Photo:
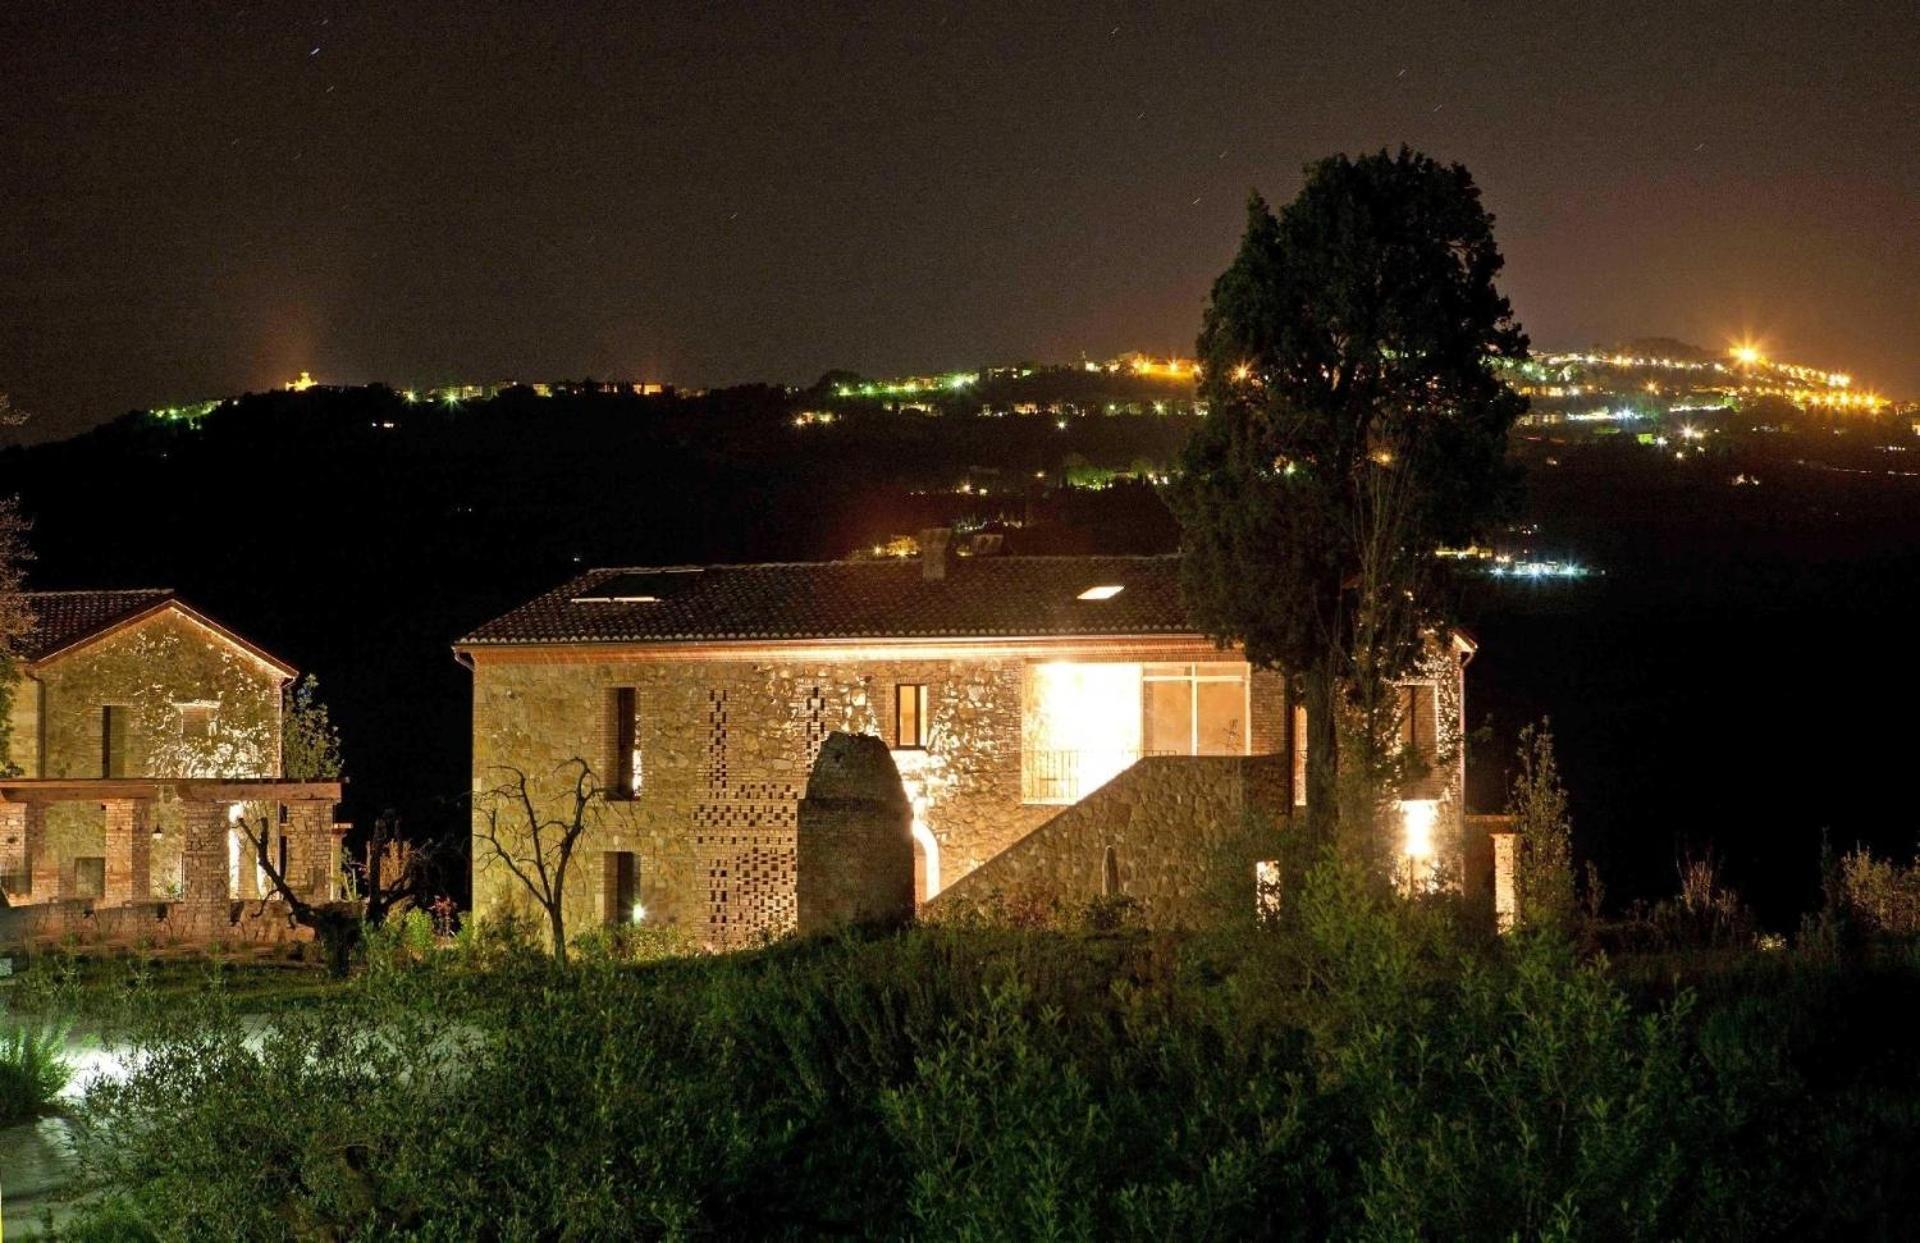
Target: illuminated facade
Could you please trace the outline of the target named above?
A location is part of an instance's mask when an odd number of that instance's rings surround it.
[[[90,939],[247,939],[233,930],[226,900],[269,893],[234,823],[236,812],[269,816],[271,846],[311,895],[332,896],[339,849],[331,816],[339,785],[280,782],[282,695],[295,670],[162,589],[27,593],[38,624],[22,645],[22,674],[12,697],[8,753],[0,764],[0,875],[15,933],[28,939],[46,933]],[[265,922],[255,930],[263,939],[277,935]]]
[[[918,899],[942,893],[1104,790],[1106,803],[1126,804],[1141,772],[1175,772],[1183,756],[1229,762],[1271,756],[1284,775],[1268,810],[1283,817],[1293,809],[1304,740],[1283,678],[1216,647],[1189,624],[1180,598],[1177,557],[953,556],[945,532],[927,532],[921,558],[777,565],[593,571],[476,630],[455,648],[474,675],[474,790],[479,806],[515,771],[539,784],[575,756],[588,761],[607,790],[567,895],[573,927],[629,920],[635,907],[717,945],[738,944],[793,924],[796,812],[821,743],[834,731],[886,740],[911,806]],[[1428,802],[1421,869],[1435,869],[1459,850],[1459,735],[1462,646],[1451,647],[1408,684],[1410,740],[1435,761],[1405,793]],[[480,848],[474,857],[474,908],[483,913],[520,901],[518,884]],[[1154,848],[1180,851],[1176,828]]]

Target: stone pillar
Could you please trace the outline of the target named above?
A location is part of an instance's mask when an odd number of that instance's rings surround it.
[[[846,924],[898,923],[912,919],[915,907],[912,812],[892,757],[881,738],[835,732],[825,740],[809,777],[807,796],[799,802],[796,847],[797,929],[804,935]]]
[[[184,830],[182,851],[183,897],[186,903],[223,904],[229,901],[229,818],[225,804],[188,800],[181,803]]]
[[[122,905],[149,901],[152,896],[151,861],[151,803],[146,798],[105,800],[105,881],[101,901],[105,905]]]
[[[338,862],[332,828],[332,804],[320,801],[291,802],[288,807],[288,821],[281,829],[287,844],[286,881],[302,900],[314,903],[335,901]]]
[[[32,803],[0,803],[0,880],[5,880],[7,897],[26,897],[33,892],[33,866],[40,849],[40,839],[46,835],[38,807]]]
[[[49,838],[45,827],[46,807],[40,804],[30,803],[25,806],[25,822],[22,836],[30,875],[29,886],[34,902],[48,902],[72,897],[75,886],[71,860],[62,861],[55,845]]]

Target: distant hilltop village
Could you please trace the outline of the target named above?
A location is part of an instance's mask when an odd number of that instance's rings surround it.
[[[1760,345],[1744,341],[1717,353],[1668,338],[1653,338],[1604,349],[1537,353],[1523,363],[1500,362],[1514,388],[1533,400],[1523,426],[1633,424],[1663,417],[1740,410],[1775,400],[1801,410],[1867,414],[1906,413],[1915,408],[1858,388],[1848,372],[1772,359]],[[1203,368],[1193,359],[1133,352],[1111,359],[1061,363],[1027,362],[940,373],[875,378],[831,370],[809,387],[785,386],[788,393],[809,403],[793,417],[797,426],[831,422],[841,412],[878,405],[904,413],[1066,417],[1107,414],[1205,416],[1205,405],[1195,393]],[[544,382],[502,380],[394,390],[407,402],[457,406],[517,391],[536,396],[701,397],[709,391],[650,380],[587,379]],[[233,397],[152,409],[146,414],[172,421],[199,419]],[[281,387],[294,394],[327,387],[304,371]]]

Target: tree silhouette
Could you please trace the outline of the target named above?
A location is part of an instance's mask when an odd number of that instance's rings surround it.
[[[1277,216],[1256,194],[1239,253],[1214,285],[1198,345],[1209,417],[1191,440],[1171,499],[1183,525],[1183,581],[1195,619],[1213,636],[1243,642],[1250,661],[1288,673],[1308,711],[1308,824],[1328,837],[1337,823],[1340,721],[1350,708],[1381,703],[1385,683],[1413,664],[1428,633],[1447,619],[1443,564],[1431,554],[1438,545],[1469,542],[1499,513],[1512,491],[1506,433],[1526,403],[1500,380],[1489,360],[1525,358],[1527,341],[1493,282],[1502,264],[1487,214],[1468,171],[1404,149],[1396,155],[1334,156],[1307,167],[1305,187]]]
[[[501,766],[510,778],[488,794],[476,834],[476,850],[484,848],[480,867],[504,866],[547,915],[556,960],[563,966],[568,962],[564,904],[572,859],[582,836],[596,822],[604,793],[587,761],[576,757],[559,766],[559,771],[574,770],[570,785],[562,797],[562,814],[546,815],[539,806],[524,770]]]

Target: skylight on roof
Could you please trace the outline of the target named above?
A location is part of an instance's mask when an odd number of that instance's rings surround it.
[[[700,570],[668,570],[617,574],[569,599],[574,604],[606,603],[623,604],[652,604],[677,594],[692,584],[700,575]]]
[[[1123,585],[1106,584],[1090,587],[1078,594],[1077,599],[1085,601],[1102,601],[1110,599],[1121,593],[1124,589]]]

